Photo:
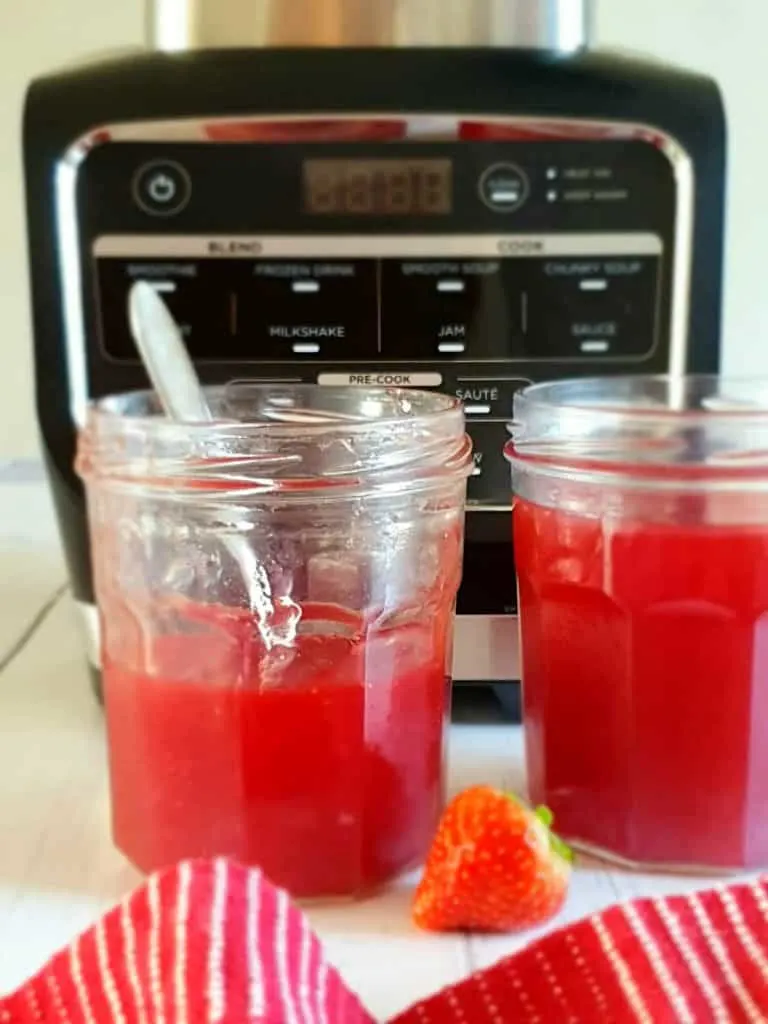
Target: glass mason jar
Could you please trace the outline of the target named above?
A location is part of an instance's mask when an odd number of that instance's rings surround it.
[[[207,391],[214,421],[182,425],[163,418],[151,393],[134,393],[108,398],[93,406],[80,440],[78,470],[85,481],[99,612],[111,782],[113,833],[117,846],[146,872],[188,857],[224,855],[255,865],[298,896],[348,896],[374,889],[423,859],[443,800],[444,732],[449,704],[453,617],[461,571],[466,483],[472,460],[461,404],[448,396],[405,390],[240,384]]]
[[[630,864],[685,869],[736,869],[768,866],[768,384],[707,378],[632,377],[564,381],[528,387],[515,397],[513,436],[506,449],[513,476],[515,561],[519,579],[526,753],[531,799],[551,807],[560,831],[577,845]]]

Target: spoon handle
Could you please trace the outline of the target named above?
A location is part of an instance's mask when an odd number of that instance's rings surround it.
[[[136,281],[129,294],[128,309],[131,330],[153,387],[164,409],[172,419],[182,422],[211,421],[212,415],[179,329],[162,299],[151,285],[143,281]]]

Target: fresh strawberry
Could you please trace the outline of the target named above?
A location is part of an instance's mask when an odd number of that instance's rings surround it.
[[[556,914],[564,903],[571,873],[572,853],[566,845],[550,832],[551,812],[546,808],[531,809],[514,796],[488,786],[475,786],[456,796],[448,805],[439,824],[414,901],[413,918],[418,926],[431,931],[463,930],[508,931],[521,929],[540,924]]]

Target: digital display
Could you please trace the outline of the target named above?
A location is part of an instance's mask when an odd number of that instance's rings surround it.
[[[448,215],[452,209],[453,175],[452,161],[445,159],[411,160],[405,159],[352,160],[310,159],[303,164],[304,208],[307,213],[319,215],[365,215],[382,216],[413,215]]]

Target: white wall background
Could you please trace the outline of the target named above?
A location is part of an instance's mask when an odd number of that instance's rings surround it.
[[[768,375],[768,281],[764,276],[768,200],[765,185],[768,162],[768,137],[761,105],[768,93],[768,66],[765,62],[765,40],[768,29],[767,0],[731,0],[726,11],[724,0],[597,0],[599,42],[642,50],[713,74],[724,89],[729,116],[730,146],[729,217],[726,270],[725,371]],[[37,445],[33,406],[25,247],[20,164],[20,109],[25,83],[36,74],[97,51],[139,43],[143,33],[143,0],[0,0],[0,458],[34,455]]]
[[[33,404],[31,347],[27,282],[27,262],[21,169],[21,107],[27,82],[35,76],[95,52],[139,44],[144,36],[144,0],[0,0],[0,458],[29,456],[36,453],[37,441]]]
[[[725,273],[724,366],[725,373],[768,376],[768,282],[762,270],[766,263],[763,240],[768,226],[768,203],[763,197],[763,172],[768,165],[768,133],[760,109],[760,97],[768,96],[768,65],[765,58],[765,35],[768,28],[768,2],[760,0],[664,0],[595,0],[599,10],[598,29],[601,43],[639,49],[709,74],[719,82],[725,97],[728,119],[729,149],[728,212]]]

